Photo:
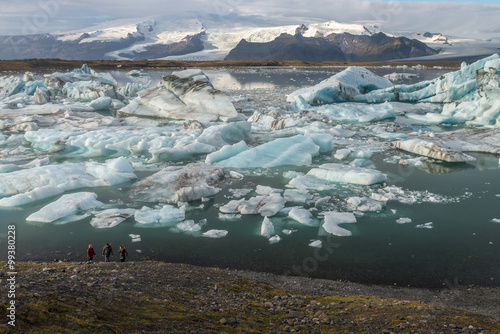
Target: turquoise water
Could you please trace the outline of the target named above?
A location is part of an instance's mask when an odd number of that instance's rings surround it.
[[[387,157],[402,154],[394,149],[373,155],[372,160],[378,170],[388,174],[387,184],[422,193],[426,191],[456,200],[449,203],[428,203],[406,204],[390,200],[384,212],[357,217],[357,224],[342,225],[353,232],[352,237],[318,236],[318,228],[299,225],[283,215],[270,218],[278,231],[287,227],[298,231],[290,235],[281,235],[281,242],[273,244],[259,234],[263,217],[247,215],[238,220],[226,221],[218,219],[219,206],[228,202],[229,189],[248,188],[265,185],[285,190],[287,181],[282,174],[290,169],[305,173],[313,166],[264,169],[245,173],[244,180],[226,180],[220,193],[206,203],[196,202],[191,205],[204,207],[186,211],[186,219],[197,221],[208,219],[204,230],[221,229],[229,231],[225,238],[211,239],[177,232],[168,227],[150,228],[138,227],[132,218],[111,229],[96,229],[89,224],[91,217],[63,225],[26,223],[26,217],[57,198],[52,198],[13,210],[0,210],[0,260],[6,260],[6,241],[7,225],[16,224],[17,260],[86,260],[86,247],[91,242],[98,253],[106,242],[112,243],[116,253],[120,244],[128,249],[131,260],[152,259],[201,265],[264,271],[282,274],[348,280],[357,282],[406,286],[441,287],[444,281],[458,280],[461,284],[497,286],[500,280],[500,223],[491,222],[493,218],[500,218],[500,174],[499,155],[473,154],[478,160],[473,163],[432,163],[423,168],[405,167],[384,162]],[[272,92],[266,97],[270,101],[288,87],[297,87],[290,78],[304,82],[308,79],[314,84],[338,70],[303,72],[278,70],[264,74],[241,70],[231,73],[241,87],[219,85],[233,96],[237,90],[250,95],[254,89],[268,89]],[[128,192],[133,182],[117,186],[77,190],[95,192],[101,202],[131,202]],[[383,185],[370,187],[348,187],[319,195],[333,196],[338,200],[354,195],[367,194]],[[336,161],[329,153],[316,158],[312,165]],[[324,247],[318,250],[308,246],[311,240],[322,239]],[[402,217],[411,217],[412,223],[399,224],[395,221]],[[133,242],[129,234],[140,234],[142,242]],[[266,75],[274,79],[270,88],[265,88]],[[415,228],[429,222],[433,223],[433,229]],[[153,172],[137,172],[140,180]],[[226,78],[224,83],[233,82]],[[214,70],[213,77],[219,76]]]

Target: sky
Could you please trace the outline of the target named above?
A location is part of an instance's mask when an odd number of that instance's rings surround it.
[[[415,1],[314,0],[179,0],[84,0],[0,0],[0,35],[18,35],[65,32],[125,19],[131,22],[159,14],[173,16],[186,11],[194,11],[221,15],[234,14],[266,20],[272,25],[309,23],[332,20],[344,23],[375,23],[384,28],[395,31],[408,31],[413,30],[439,32],[451,34],[464,33],[489,36],[500,35],[500,26],[497,21],[500,16],[500,0],[484,0],[475,2],[465,1],[442,1],[438,0],[422,2]]]

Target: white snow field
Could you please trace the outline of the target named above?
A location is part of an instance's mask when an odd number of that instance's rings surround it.
[[[431,80],[405,85],[394,85],[386,78],[364,68],[328,69],[328,78],[322,81],[310,79],[300,83],[290,80],[271,89],[218,88],[213,78],[244,73],[263,81],[268,80],[264,70],[239,69],[228,74],[228,70],[204,71],[193,69],[166,73],[159,85],[131,82],[146,75],[139,71],[126,73],[127,82],[119,82],[109,73],[96,72],[86,66],[67,73],[14,75],[0,77],[0,205],[5,216],[26,212],[23,219],[33,222],[58,224],[85,219],[97,230],[128,230],[138,227],[158,227],[183,237],[232,238],[231,227],[251,221],[258,225],[252,230],[278,248],[306,228],[321,237],[353,236],[352,231],[338,225],[358,222],[360,226],[373,217],[384,217],[396,226],[431,227],[412,217],[411,209],[399,211],[394,206],[410,206],[425,203],[445,206],[472,198],[468,189],[452,194],[406,187],[404,171],[412,168],[421,173],[450,173],[456,168],[468,169],[487,158],[479,154],[491,155],[481,167],[496,169],[500,152],[500,57],[493,55]],[[273,69],[273,75],[300,74],[298,69]],[[322,247],[322,240],[310,239],[303,246]],[[316,30],[327,29],[319,24]]]

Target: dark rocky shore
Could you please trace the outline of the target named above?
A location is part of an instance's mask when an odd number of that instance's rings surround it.
[[[453,283],[440,291],[371,286],[342,282],[201,267],[152,261],[93,263],[64,262],[50,263],[23,262],[16,265],[15,298],[9,298],[8,272],[5,262],[1,265],[2,298],[0,332],[13,333],[205,333],[239,333],[243,332],[264,333],[456,333],[497,333],[500,329],[500,290],[495,288],[462,287]],[[15,300],[15,328],[8,324],[8,306],[11,300]]]

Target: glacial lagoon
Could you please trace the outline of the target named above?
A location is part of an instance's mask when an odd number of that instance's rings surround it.
[[[288,112],[287,96],[301,87],[311,87],[343,70],[338,68],[311,69],[307,68],[235,68],[204,70],[212,84],[230,98],[239,114],[252,121],[250,147],[293,135],[314,133],[315,129],[304,127],[305,123],[321,122],[333,128],[332,150],[313,155],[311,163],[306,165],[246,168],[226,168],[226,172],[232,171],[216,186],[222,189],[212,196],[174,205],[186,209],[183,222],[192,221],[189,230],[177,223],[159,224],[138,224],[133,216],[113,228],[95,228],[90,223],[98,211],[108,208],[151,208],[159,204],[133,197],[134,185],[166,167],[205,162],[207,154],[196,153],[174,161],[148,161],[149,157],[127,155],[136,177],[112,186],[80,187],[63,193],[92,192],[105,207],[78,212],[80,219],[68,223],[63,219],[48,223],[26,221],[28,217],[59,198],[60,194],[18,206],[1,208],[0,247],[6,248],[7,225],[16,224],[17,260],[41,260],[68,259],[85,261],[85,248],[91,242],[98,253],[106,242],[112,243],[116,252],[121,244],[128,249],[131,260],[152,259],[226,268],[233,268],[374,284],[386,284],[402,286],[441,287],[447,282],[456,281],[463,285],[497,286],[500,279],[500,155],[476,152],[468,153],[476,161],[460,162],[447,162],[420,156],[394,148],[390,134],[439,133],[465,128],[464,124],[424,124],[407,117],[407,113],[421,114],[436,107],[426,104],[416,111],[414,103],[408,106],[393,103],[396,117],[370,122],[325,121],[325,117],[302,118],[282,128],[272,129],[254,114],[273,115]],[[269,218],[280,242],[272,242],[262,235],[262,214],[223,214],[220,209],[232,200],[247,199],[271,192],[282,194],[291,189],[290,180],[324,164],[355,164],[384,173],[387,180],[370,185],[330,183],[328,189],[307,189],[305,199],[299,197],[287,201],[285,208]],[[38,146],[18,138],[25,131],[8,128],[4,119],[1,142],[3,172],[0,178],[28,163],[37,160],[39,166],[65,162],[79,164],[92,162],[104,164],[108,158],[118,158],[116,152],[109,151],[110,157],[100,154],[79,154],[79,148],[45,149],[40,141]],[[395,72],[417,74],[394,83],[412,84],[439,77],[456,69],[395,68],[370,68],[374,73],[381,76]],[[356,223],[339,225],[353,235],[343,237],[330,234],[321,229],[324,213],[329,211],[354,212]],[[172,71],[144,71],[142,77],[129,77],[123,70],[110,72],[120,87],[131,81],[145,85],[150,81],[155,84]],[[380,209],[372,212],[352,207],[352,198],[373,198],[373,193],[391,197]],[[316,226],[307,226],[290,218],[288,211],[294,207],[305,208],[311,213]],[[154,128],[165,126],[179,127],[183,122],[147,117],[143,121],[156,122]],[[120,119],[127,118],[112,107],[108,110],[88,113]],[[228,231],[222,238],[203,237],[202,233],[210,230]],[[309,245],[318,239],[322,245],[318,248]],[[147,125],[137,122],[135,128],[144,129]],[[6,260],[6,252],[1,251],[0,260]]]

